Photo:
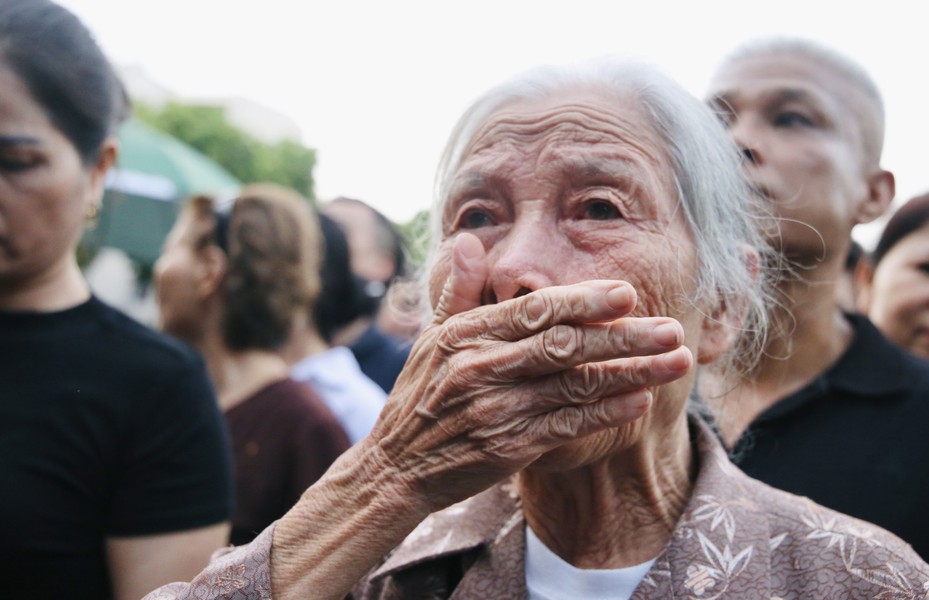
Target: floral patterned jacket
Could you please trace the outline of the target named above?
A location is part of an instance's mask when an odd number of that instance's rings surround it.
[[[719,442],[706,426],[695,425],[700,467],[692,496],[670,542],[635,591],[632,600],[661,599],[835,599],[902,600],[929,599],[929,567],[900,539],[876,526],[848,517],[749,478],[731,464]],[[525,524],[512,481],[428,517],[414,532],[357,586],[351,597],[359,599],[525,599]],[[145,600],[213,599],[271,600],[269,561],[273,524],[250,545],[222,551],[199,577],[189,584],[171,584],[150,594]]]
[[[700,466],[692,496],[670,542],[635,591],[632,600],[661,599],[882,599],[929,599],[929,566],[898,538],[880,528],[821,507],[808,500],[779,491],[746,476],[730,462],[718,439],[702,424],[691,428],[696,435]],[[525,599],[525,524],[513,484],[503,484],[429,517],[356,588],[356,599]]]

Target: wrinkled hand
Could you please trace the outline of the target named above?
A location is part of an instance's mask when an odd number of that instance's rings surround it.
[[[635,293],[630,285],[617,281],[594,281],[545,289],[494,305],[481,306],[481,295],[489,272],[480,240],[466,233],[457,237],[452,256],[452,269],[431,323],[419,337],[370,438],[384,465],[433,511],[471,496],[531,463],[548,450],[599,430],[628,424],[644,414],[652,398],[647,388],[676,380],[687,372],[694,360],[683,342],[683,328],[671,318],[623,318],[635,308]]]

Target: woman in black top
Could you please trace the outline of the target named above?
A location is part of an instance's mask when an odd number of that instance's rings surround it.
[[[107,171],[117,158],[118,144],[112,132],[128,111],[127,101],[113,70],[84,26],[68,11],[46,0],[5,0],[0,5],[0,377],[0,535],[0,596],[23,598],[136,598],[165,582],[189,577],[205,565],[212,551],[226,543],[231,505],[228,447],[219,411],[201,359],[190,349],[145,328],[94,298],[76,262],[75,250],[85,222],[98,212]]]

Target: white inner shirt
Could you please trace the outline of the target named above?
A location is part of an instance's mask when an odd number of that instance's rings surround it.
[[[631,567],[599,570],[578,568],[563,560],[542,543],[527,524],[526,528],[526,583],[530,600],[563,600],[567,598],[581,598],[593,600],[628,600],[651,567],[655,559]]]

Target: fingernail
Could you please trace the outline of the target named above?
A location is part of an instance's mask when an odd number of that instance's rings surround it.
[[[674,323],[665,323],[655,328],[653,332],[653,339],[659,344],[666,346],[677,346],[683,341],[680,327]]]
[[[652,395],[650,391],[646,390],[642,390],[641,396],[637,398],[633,403],[633,407],[636,409],[643,410],[648,408],[652,401]]]
[[[613,288],[607,292],[606,297],[607,302],[613,309],[623,309],[628,308],[634,301],[634,291],[628,285],[623,285]]]
[[[685,346],[678,349],[665,354],[661,357],[665,368],[671,371],[685,371],[691,367],[691,355],[689,351]]]

